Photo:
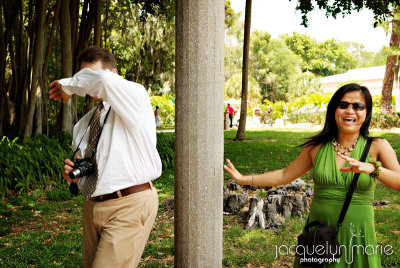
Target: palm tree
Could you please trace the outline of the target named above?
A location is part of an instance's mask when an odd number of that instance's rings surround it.
[[[245,17],[245,22],[244,29],[245,27],[244,36],[243,56],[242,79],[242,87],[241,106],[241,110],[238,130],[236,136],[234,140],[241,141],[245,139],[246,116],[247,110],[247,106],[248,84],[248,68],[249,54],[250,36],[251,14],[251,10],[252,0],[246,0]]]
[[[384,77],[382,89],[382,95],[381,110],[386,111],[391,111],[392,107],[392,93],[396,67],[398,63],[398,55],[388,55],[386,65],[385,75]],[[400,23],[398,10],[396,7],[393,12],[392,29],[390,43],[390,49],[395,49],[399,47],[400,39]]]

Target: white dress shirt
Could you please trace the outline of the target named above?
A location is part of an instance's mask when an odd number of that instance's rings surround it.
[[[104,108],[102,112],[100,121],[102,127],[107,110],[112,108],[103,128],[97,148],[96,154],[98,166],[98,183],[92,197],[114,192],[121,189],[151,181],[157,178],[161,175],[162,166],[160,158],[156,148],[156,131],[154,115],[148,94],[142,85],[124,79],[119,75],[108,70],[102,70],[94,71],[86,67],[72,77],[59,80],[63,90],[68,94],[76,94],[80,96],[90,95],[103,99]],[[79,155],[84,157],[89,135],[90,129],[83,135],[93,114],[95,109],[91,109],[74,127],[72,147],[74,151],[81,139]],[[80,178],[78,185],[82,187],[85,178]]]

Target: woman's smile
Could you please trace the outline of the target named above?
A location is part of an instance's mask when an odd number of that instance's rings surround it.
[[[361,127],[365,120],[366,116],[366,112],[365,105],[366,101],[361,91],[352,91],[346,93],[341,100],[340,104],[337,108],[335,114],[335,118],[337,126],[339,131],[345,132],[352,131],[350,132],[358,131]]]

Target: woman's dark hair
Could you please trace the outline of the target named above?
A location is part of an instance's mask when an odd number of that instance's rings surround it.
[[[308,141],[299,146],[306,146],[324,144],[328,142],[337,137],[338,130],[335,118],[335,113],[338,106],[344,95],[349,92],[357,91],[361,91],[365,99],[367,111],[366,118],[360,129],[360,135],[365,138],[370,134],[368,129],[371,121],[372,113],[372,100],[371,95],[369,91],[365,86],[361,86],[355,83],[350,83],[352,84],[347,84],[341,87],[335,92],[330,101],[327,108],[325,123],[322,131],[318,134],[308,138]]]
[[[78,57],[78,63],[82,65],[83,62],[94,63],[100,60],[105,68],[112,69],[116,68],[116,64],[115,59],[112,53],[107,49],[95,46],[91,46],[83,51],[82,52]]]

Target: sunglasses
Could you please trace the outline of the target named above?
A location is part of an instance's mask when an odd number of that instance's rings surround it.
[[[366,105],[362,103],[358,102],[354,103],[350,103],[345,101],[340,101],[339,105],[338,106],[339,109],[346,109],[350,106],[348,105],[352,105],[353,109],[357,111],[363,111],[366,107]]]

